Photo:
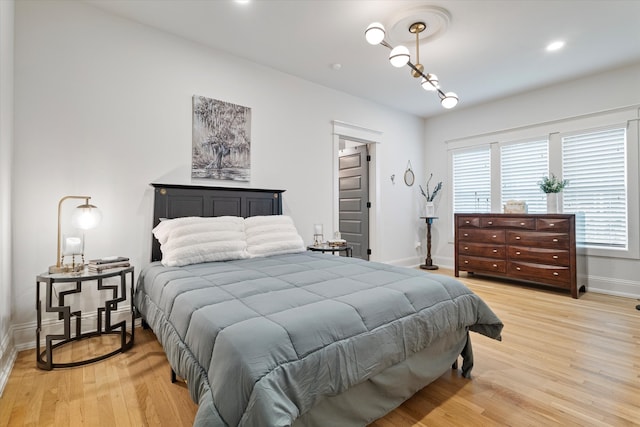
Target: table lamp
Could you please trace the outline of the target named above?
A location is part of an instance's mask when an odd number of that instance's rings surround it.
[[[49,267],[49,273],[65,273],[81,271],[84,267],[84,241],[83,237],[71,236],[65,236],[64,242],[61,242],[61,212],[63,202],[68,199],[84,199],[84,203],[76,207],[71,217],[71,223],[73,227],[82,230],[86,230],[94,228],[98,225],[101,219],[101,214],[96,206],[89,204],[90,196],[64,196],[58,204],[57,235],[57,254],[56,265]],[[64,264],[64,255],[72,255],[72,264]],[[82,258],[82,262],[76,264],[75,259],[75,255],[80,255]]]

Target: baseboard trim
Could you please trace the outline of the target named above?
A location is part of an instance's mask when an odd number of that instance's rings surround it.
[[[417,262],[415,257],[412,257],[408,258],[400,259],[381,262],[383,263],[395,266],[408,267],[412,268],[418,266],[420,262]]]
[[[0,397],[1,397],[7,383],[17,357],[18,352],[16,348],[13,344],[13,327],[9,327],[9,329],[5,335],[1,337],[0,342]]]
[[[591,292],[623,297],[638,299],[640,299],[640,282],[627,280],[615,279],[604,277],[589,275],[587,279],[587,291]]]

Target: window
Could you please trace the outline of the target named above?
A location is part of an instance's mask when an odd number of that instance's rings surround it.
[[[453,153],[452,159],[453,165],[453,211],[457,213],[471,212],[488,213],[491,209],[491,152],[489,147],[482,147],[484,148]]]
[[[526,200],[529,213],[546,213],[546,197],[539,189],[538,184],[543,176],[553,173],[559,178],[568,180],[569,184],[560,194],[559,204],[562,212],[576,214],[577,230],[576,240],[584,249],[583,253],[588,256],[640,259],[640,193],[633,191],[640,180],[640,170],[637,160],[640,156],[640,108],[634,106],[481,134],[447,141],[450,169],[449,178],[453,213],[478,212],[503,212],[503,205],[508,200]],[[452,239],[454,227],[450,227]]]
[[[523,200],[527,203],[528,213],[546,213],[547,208],[545,195],[540,190],[538,183],[544,175],[548,175],[549,168],[548,159],[548,139],[503,145],[500,150],[501,198],[501,206],[509,200]]]
[[[579,241],[589,246],[626,249],[628,245],[627,230],[627,205],[626,128],[611,129],[562,137],[562,150],[563,178],[568,180],[569,184],[563,192],[563,211],[569,213],[580,213],[584,214],[585,236],[578,236]]]

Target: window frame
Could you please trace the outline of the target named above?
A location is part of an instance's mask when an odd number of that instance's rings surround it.
[[[626,210],[627,232],[627,248],[609,246],[605,247],[590,245],[580,245],[583,252],[587,255],[592,256],[621,258],[640,259],[640,233],[638,233],[640,205],[637,191],[632,191],[632,182],[639,183],[639,166],[640,158],[638,154],[638,120],[631,120],[625,123],[620,123],[585,129],[578,129],[566,132],[558,133],[556,137],[560,152],[560,162],[562,162],[562,139],[567,137],[623,128],[626,129],[625,151],[626,173],[627,203]]]
[[[505,142],[498,144],[499,149],[498,153],[498,162],[500,169],[500,176],[499,174],[500,184],[498,190],[499,203],[500,207],[500,211],[502,211],[502,208],[505,201],[502,200],[503,188],[502,182],[503,178],[502,173],[502,151],[504,147],[516,145],[539,143],[543,142],[546,143],[546,158],[547,170],[543,174],[536,178],[537,179],[536,184],[544,175],[549,173],[550,166],[550,162],[549,158],[550,156],[549,139],[547,135],[534,138],[529,138],[525,140],[513,141]],[[536,213],[543,213],[541,212],[533,212]]]
[[[477,151],[485,151],[485,147],[481,146],[477,146],[458,150],[452,152],[450,157],[451,173],[449,181],[452,183],[451,188],[450,196],[449,200],[451,201],[451,211],[454,212],[455,196],[455,178],[453,172],[453,168],[454,156],[457,154],[462,154]],[[492,147],[488,147],[489,161],[489,208],[489,212],[493,212],[493,170],[494,164]],[[481,203],[480,199],[477,199],[477,204]]]

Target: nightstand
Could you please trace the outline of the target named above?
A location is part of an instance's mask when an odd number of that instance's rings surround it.
[[[352,257],[352,247],[347,245],[333,246],[328,244],[324,243],[319,245],[311,245],[307,246],[307,250],[314,251],[318,251],[323,253],[330,252],[334,254],[338,252],[344,251],[347,257]]]
[[[52,273],[44,273],[36,277],[36,300],[37,320],[36,337],[37,351],[36,356],[38,368],[46,370],[79,366],[99,361],[128,350],[134,345],[134,315],[133,294],[134,266],[129,267],[117,268],[99,273],[88,272],[56,274]],[[120,335],[120,346],[113,351],[88,359],[66,363],[54,363],[54,350],[64,345],[78,340],[100,336],[106,334]],[[104,290],[111,291],[111,299],[107,299],[102,307],[97,307],[97,330],[82,333],[82,314],[81,310],[71,311],[71,305],[65,305],[65,299],[66,295],[81,293],[85,288],[100,291]],[[58,313],[58,320],[63,322],[64,333],[45,335],[45,348],[41,351],[42,308],[41,289],[44,285],[44,304],[45,312]],[[130,285],[130,297],[131,313],[130,332],[127,332],[128,319],[112,324],[112,313],[116,311],[119,303],[125,303],[127,299],[127,281]],[[75,284],[75,287],[58,292],[57,305],[53,304],[54,284]],[[75,332],[71,333],[71,326],[73,317],[75,321]]]

